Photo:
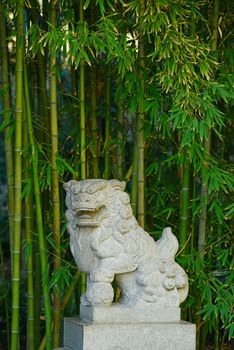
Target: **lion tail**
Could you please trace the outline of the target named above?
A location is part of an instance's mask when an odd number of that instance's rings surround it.
[[[156,243],[159,249],[160,253],[160,258],[164,260],[169,260],[174,259],[179,247],[178,241],[174,234],[172,232],[170,227],[168,227],[164,229],[161,237]]]

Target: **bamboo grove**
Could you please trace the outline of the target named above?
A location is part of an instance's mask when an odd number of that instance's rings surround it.
[[[77,314],[79,310],[79,298],[85,287],[85,276],[77,270],[69,250],[69,239],[64,218],[65,206],[63,183],[70,179],[103,178],[116,178],[126,181],[134,213],[141,225],[157,240],[165,226],[170,226],[180,241],[180,251],[177,258],[190,277],[190,296],[182,306],[183,319],[197,323],[197,349],[229,349],[234,332],[232,307],[233,303],[233,235],[234,145],[233,141],[234,111],[234,51],[232,34],[232,1],[208,0],[161,0],[157,1],[143,0],[120,1],[108,0],[26,0],[2,0],[0,6],[0,41],[1,52],[0,119],[1,143],[0,166],[1,205],[0,268],[0,349],[51,349],[62,345],[63,317]]]

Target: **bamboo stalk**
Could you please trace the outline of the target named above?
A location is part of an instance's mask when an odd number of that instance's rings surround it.
[[[32,198],[31,193],[25,199],[25,230],[26,250],[25,255],[27,270],[27,350],[34,350],[34,297],[33,274],[33,255],[32,232]],[[24,113],[23,130],[23,139],[24,145],[28,145],[28,134],[26,117],[26,113]],[[24,161],[25,167],[24,176],[26,181],[30,177],[29,170],[30,166],[29,161],[29,156],[26,152]],[[30,101],[26,102],[30,104]]]
[[[93,59],[91,69],[91,82],[90,86],[91,90],[91,132],[93,145],[92,160],[92,175],[95,179],[100,177],[99,167],[98,142],[98,130],[97,109],[97,66],[95,61]],[[96,21],[96,5],[94,0],[92,0],[91,3],[91,16],[90,14],[91,19],[90,21],[92,26],[94,26]]]
[[[181,196],[181,200],[180,221],[180,250],[181,248],[183,255],[187,250],[188,252],[188,244],[187,239],[188,233],[187,235],[188,223],[188,216],[189,196],[189,190],[190,170],[190,165],[188,160],[187,160],[182,169],[183,173],[182,174],[182,181]]]
[[[109,63],[107,67],[106,78],[105,97],[106,110],[105,117],[105,140],[104,159],[104,173],[103,175],[104,179],[109,179],[110,175],[110,147],[109,143],[110,139],[110,124],[111,126],[110,119],[110,104],[111,94],[110,81],[111,83],[110,76],[110,65]]]
[[[32,202],[29,197],[25,202],[25,231],[27,248],[29,256],[26,256],[27,270],[27,294],[28,292],[27,301],[28,301],[27,306],[27,349],[29,350],[33,350],[34,348],[34,298],[33,275],[33,251],[32,247],[31,226],[31,220],[32,222],[31,214],[32,216],[31,210]]]
[[[207,211],[208,199],[208,194],[207,173],[208,169],[206,163],[210,153],[211,147],[211,128],[208,131],[208,137],[204,141],[205,162],[202,169],[201,179],[202,183],[201,188],[201,210],[199,220],[198,246],[198,249],[201,259],[204,259],[205,252],[206,236]],[[219,5],[219,0],[214,0],[213,5],[212,30],[211,42],[210,46],[213,53],[217,50],[218,34],[218,27]],[[197,336],[197,340],[196,344],[198,348],[202,349],[202,347],[205,342],[207,333],[203,326],[202,330],[199,326],[199,330]],[[198,317],[198,325],[201,326],[201,314]]]
[[[81,153],[80,157],[81,161],[81,179],[85,179],[86,177],[86,142],[85,123],[85,97],[84,78],[84,62],[83,59],[80,63],[80,130],[81,134],[80,135],[81,149]]]
[[[205,251],[206,235],[206,228],[207,214],[208,194],[207,173],[206,164],[202,169],[202,175],[201,196],[201,211],[199,219],[199,227],[198,246],[198,250],[200,253],[201,258],[204,258]],[[204,144],[205,158],[207,158],[210,152],[211,142],[211,130],[209,130],[208,137],[205,141]]]
[[[72,282],[69,287],[63,299],[63,301],[61,305],[61,311],[63,312],[65,309],[72,296],[76,285],[79,279],[81,274],[79,270],[78,270],[72,281]],[[43,350],[45,349],[46,341],[46,337],[44,336],[38,349],[39,350]]]
[[[118,112],[117,119],[118,123],[117,140],[117,145],[116,164],[116,170],[117,178],[119,179],[123,179],[124,169],[124,139],[123,135],[124,125],[124,106],[123,101],[120,101],[118,107]]]
[[[8,210],[9,235],[10,241],[11,267],[13,267],[12,253],[13,249],[13,235],[14,225],[13,221],[14,209],[14,174],[12,142],[12,138],[10,135],[10,126],[7,126],[4,131],[4,145],[5,149],[6,169],[7,180]],[[2,79],[3,101],[3,115],[4,119],[7,119],[12,111],[11,107],[10,88],[10,80],[8,62],[8,55],[6,35],[6,29],[4,19],[4,15],[2,6],[0,4],[0,45],[1,49],[2,73]]]
[[[19,346],[19,319],[20,297],[19,293],[20,283],[20,258],[21,236],[21,218],[22,214],[21,201],[22,179],[22,132],[23,86],[23,52],[24,48],[23,27],[24,22],[23,15],[23,0],[19,0],[18,3],[17,26],[16,49],[16,118],[15,123],[16,127],[15,134],[15,170],[14,193],[14,225],[13,248],[13,263],[12,286],[12,313],[11,336],[11,350],[16,350]]]
[[[34,255],[33,253],[34,279],[34,331],[34,339],[35,349],[39,349],[38,348],[40,344],[41,334],[41,322],[40,318],[41,312],[41,296],[42,292],[41,283],[41,276],[40,255],[40,249],[39,244],[38,233],[35,233],[33,239],[33,247]]]
[[[52,346],[51,321],[52,323],[51,314],[50,303],[49,280],[49,266],[47,260],[47,256],[45,246],[45,240],[43,226],[42,211],[40,193],[40,189],[38,171],[38,159],[37,150],[35,145],[33,129],[31,111],[29,102],[29,98],[27,74],[26,67],[24,71],[25,94],[26,110],[28,130],[29,141],[31,149],[32,159],[33,180],[35,201],[36,216],[38,235],[39,246],[42,277],[42,286],[43,292],[45,313],[46,329],[46,349],[51,350]]]
[[[198,245],[198,249],[200,253],[201,258],[203,259],[205,254],[206,232],[207,213],[208,197],[208,185],[206,180],[207,168],[205,163],[202,170],[202,175],[201,198],[201,211],[199,219],[199,228]],[[217,51],[218,33],[218,28],[219,6],[219,0],[214,0],[213,5],[212,29],[211,43],[210,45],[212,53],[213,52]],[[205,162],[210,154],[211,144],[211,129],[209,129],[208,134],[208,138],[204,140]]]
[[[83,58],[80,62],[79,72],[80,74],[80,81],[79,79],[80,85],[80,144],[81,154],[80,158],[81,164],[81,180],[86,179],[86,132],[85,128],[86,124],[85,107],[85,64]],[[80,291],[81,295],[85,293],[86,287],[86,277],[85,273],[81,273],[81,278]],[[83,22],[84,18],[83,4],[83,0],[80,0],[79,5],[79,18],[80,22]]]
[[[39,143],[44,143],[49,144],[49,134],[50,126],[49,128],[48,107],[48,100],[46,88],[46,78],[45,59],[39,50],[36,55],[36,65],[37,87],[38,109],[39,114],[42,122],[41,127],[39,131]],[[33,257],[34,273],[34,301],[35,299],[34,308],[34,344],[36,349],[38,349],[40,342],[41,321],[40,317],[41,311],[41,278],[40,255],[38,241],[38,235],[36,232],[33,241],[33,247],[34,253]],[[38,3],[36,0],[32,0],[32,20],[33,24],[38,24],[38,18],[39,14]],[[43,215],[43,220],[45,224],[46,211],[48,200],[43,195],[42,199]],[[43,12],[43,24],[45,21],[45,15]],[[46,195],[48,196],[47,190]]]
[[[92,176],[95,178],[99,178],[99,174],[98,149],[98,131],[97,110],[97,106],[96,77],[96,67],[94,62],[91,68],[91,132],[93,144],[92,161]]]
[[[86,179],[86,145],[85,118],[85,70],[85,66],[83,58],[80,63],[79,71],[80,73],[80,128],[81,136],[80,134],[81,140],[81,179]],[[80,0],[79,5],[79,16],[80,22],[83,22],[84,18],[83,4],[83,0]]]
[[[131,200],[131,204],[133,212],[133,215],[136,216],[137,214],[137,190],[138,182],[137,184],[138,174],[138,146],[137,148],[138,143],[137,124],[137,119],[135,122],[135,133],[133,149],[133,158],[132,173]]]
[[[2,345],[7,344],[7,349],[9,350],[10,348],[10,324],[9,315],[8,308],[9,310],[8,299],[8,293],[5,293],[4,298],[3,296],[5,307],[5,314],[3,317],[5,316],[6,324],[6,337],[4,335],[4,328],[2,328],[2,334],[0,334],[1,339],[3,339],[6,340],[2,342]],[[6,280],[5,269],[4,259],[2,245],[0,239],[0,269],[2,281]],[[4,339],[5,337],[6,339]]]
[[[46,143],[47,147],[48,146],[50,142],[49,138],[50,124],[49,126],[48,99],[46,85],[46,75],[45,62],[45,58],[39,50],[36,55],[37,69],[37,75],[38,85],[37,89],[38,99],[38,104],[39,112],[41,119],[42,123],[40,124],[43,126],[39,129],[41,130],[40,141]],[[32,18],[33,24],[38,24],[38,15],[39,13],[38,4],[36,0],[32,0]]]
[[[144,228],[145,215],[144,188],[145,184],[144,173],[144,114],[142,111],[143,104],[144,86],[143,72],[144,66],[144,47],[142,30],[141,26],[142,26],[145,7],[145,0],[140,0],[139,21],[139,49],[138,53],[139,57],[139,79],[141,82],[141,93],[142,95],[138,97],[139,99],[138,122],[137,121],[138,143],[138,198],[138,207],[137,205],[138,220],[139,224]]]
[[[50,103],[51,135],[51,155],[52,177],[52,196],[53,218],[53,234],[55,249],[54,266],[54,270],[55,274],[61,265],[60,240],[60,204],[59,189],[58,172],[57,168],[56,161],[58,150],[58,120],[57,109],[56,74],[55,70],[56,62],[56,52],[50,52]],[[54,312],[54,322],[53,343],[54,347],[58,347],[60,342],[60,313],[61,306],[60,297],[60,293],[58,285],[55,285],[53,290]],[[50,22],[52,26],[52,30],[55,30],[56,24],[56,8],[57,0],[52,0],[50,4],[51,5],[50,18]]]

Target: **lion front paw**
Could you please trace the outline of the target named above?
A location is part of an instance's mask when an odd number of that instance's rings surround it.
[[[86,293],[86,300],[87,300],[89,304],[93,305],[104,306],[110,306],[113,300],[114,296],[113,288],[112,287],[110,283],[96,282],[92,282],[94,283],[90,283],[89,287]]]

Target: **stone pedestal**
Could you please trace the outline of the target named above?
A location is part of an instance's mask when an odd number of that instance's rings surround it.
[[[195,325],[179,320],[180,316],[179,308],[170,309],[168,308],[155,310],[150,308],[144,309],[134,310],[123,307],[115,306],[108,308],[90,307],[82,306],[81,313],[82,321],[77,317],[65,318],[64,331],[64,350],[145,350],[195,350]],[[171,321],[169,319],[171,314]]]

